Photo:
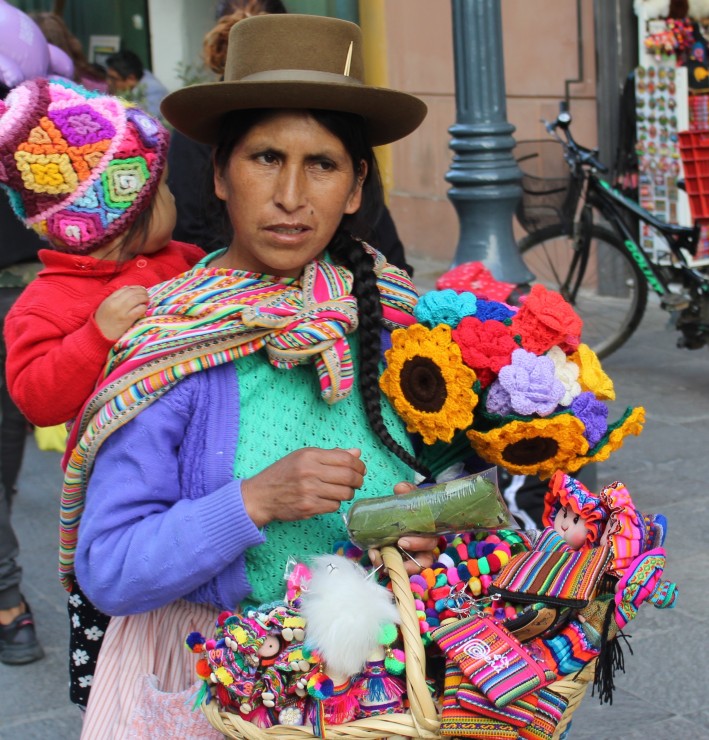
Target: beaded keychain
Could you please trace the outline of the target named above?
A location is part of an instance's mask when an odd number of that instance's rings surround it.
[[[457,619],[474,611],[488,613],[502,620],[516,616],[522,606],[492,600],[489,596],[489,588],[494,578],[513,556],[530,548],[520,534],[511,530],[500,530],[494,533],[479,532],[450,535],[440,538],[436,562],[429,568],[423,569],[420,574],[410,576],[410,584],[414,599],[423,644],[428,647],[432,642],[431,634],[446,619]]]

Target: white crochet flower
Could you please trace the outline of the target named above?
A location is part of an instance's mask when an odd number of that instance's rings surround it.
[[[554,346],[548,351],[546,356],[550,358],[554,365],[556,378],[564,385],[565,392],[559,403],[563,406],[569,406],[572,402],[581,392],[581,387],[578,381],[579,375],[579,366],[575,363],[569,360],[566,355],[560,347]]]

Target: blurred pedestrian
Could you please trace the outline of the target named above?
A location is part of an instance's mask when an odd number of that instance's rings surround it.
[[[32,12],[30,16],[40,28],[47,41],[65,52],[72,60],[74,67],[74,73],[73,80],[88,89],[104,93],[108,91],[108,85],[106,79],[106,70],[98,65],[90,63],[86,57],[80,41],[71,32],[61,16],[53,12]]]
[[[5,375],[6,348],[2,333],[6,315],[24,288],[36,274],[40,266],[37,256],[41,241],[35,233],[23,228],[15,216],[6,195],[0,193],[0,384],[0,410],[2,415],[0,426],[0,662],[11,665],[29,663],[41,658],[45,654],[37,638],[32,612],[21,591],[22,569],[18,562],[19,543],[11,524],[11,508],[22,463],[28,430],[27,422],[9,395]],[[0,99],[4,99],[10,90],[5,86],[0,84]]]
[[[165,86],[154,76],[150,70],[145,69],[138,55],[132,51],[125,49],[110,55],[106,60],[108,89],[111,94],[120,96],[132,102],[155,118],[161,119],[160,104],[168,91]]]

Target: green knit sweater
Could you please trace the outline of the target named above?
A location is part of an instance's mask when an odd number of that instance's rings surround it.
[[[360,448],[367,471],[363,487],[355,493],[357,499],[391,494],[394,483],[413,480],[414,472],[385,447],[369,427],[358,388],[354,388],[349,397],[331,406],[322,401],[316,373],[309,364],[286,370],[278,369],[269,364],[265,352],[258,352],[236,361],[240,406],[239,435],[234,470],[238,478],[251,477],[290,452],[304,447],[341,448]],[[292,522],[273,521],[265,529],[267,542],[247,551],[247,569],[252,587],[251,605],[258,605],[283,598],[285,591],[284,575],[288,561],[305,562],[313,556],[331,552],[335,542],[347,538],[342,514],[352,505],[348,502],[342,505],[339,513],[316,516],[308,520]],[[385,422],[393,437],[408,450],[412,449],[402,421],[383,397],[382,409]],[[358,337],[349,335],[356,373],[358,368]]]

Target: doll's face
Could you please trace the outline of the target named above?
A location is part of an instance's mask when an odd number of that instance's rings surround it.
[[[273,635],[267,635],[258,651],[258,656],[261,658],[268,658],[277,655],[280,649],[280,644],[278,638]]]
[[[576,550],[580,549],[586,543],[587,533],[587,528],[582,517],[566,507],[562,507],[556,514],[553,525],[556,532],[560,534],[569,546]]]

